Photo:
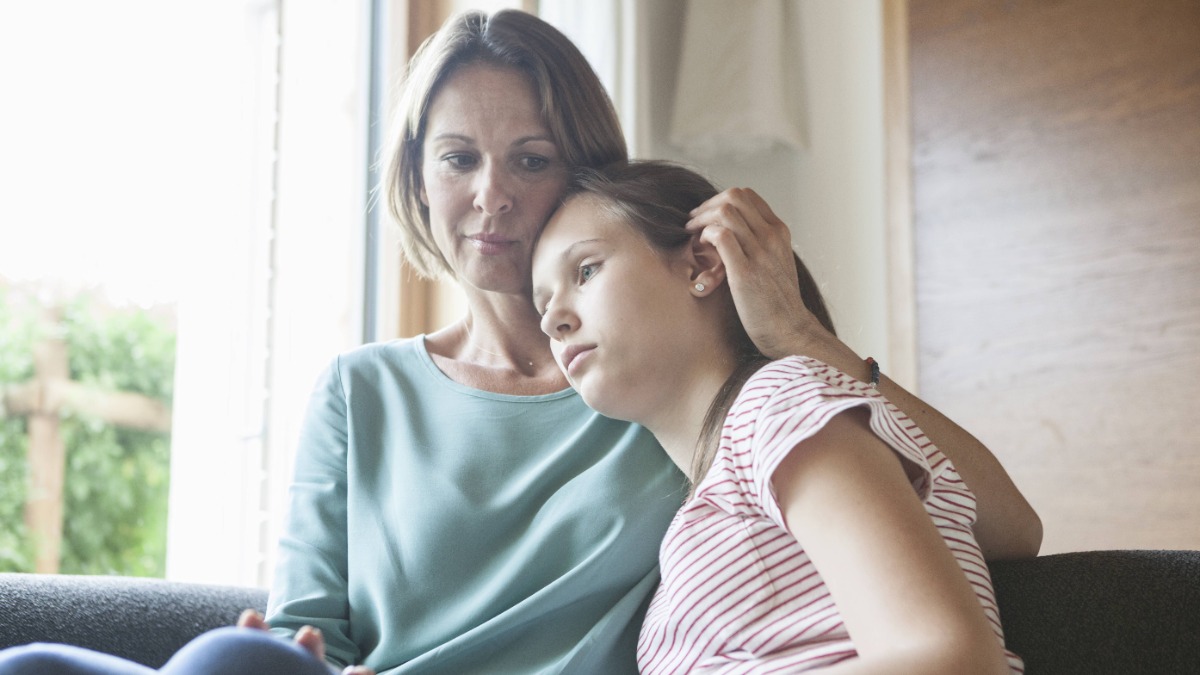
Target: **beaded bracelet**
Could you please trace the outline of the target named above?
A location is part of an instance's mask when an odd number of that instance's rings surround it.
[[[877,361],[871,357],[867,357],[865,360],[870,369],[869,380],[869,386],[874,389],[877,389],[880,381],[880,367]]]

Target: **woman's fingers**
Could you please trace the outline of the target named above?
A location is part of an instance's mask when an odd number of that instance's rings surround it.
[[[295,635],[294,642],[304,649],[319,661],[324,662],[325,658],[325,644],[321,631],[314,626],[306,625],[299,629]],[[270,626],[259,612],[253,609],[246,609],[240,614],[236,625],[240,628],[245,628],[261,630],[268,630]],[[351,675],[375,675],[369,668],[360,672],[355,670]],[[344,673],[350,673],[349,667]]]
[[[726,230],[736,238],[739,244],[749,256],[760,250],[769,251],[780,248],[790,248],[790,231],[785,223],[777,217],[771,208],[754,190],[747,188],[730,188],[711,198],[692,211],[688,229],[694,231],[703,231],[717,229]]]
[[[307,625],[299,629],[296,634],[294,639],[296,643],[302,647],[318,660],[324,662],[325,656],[325,646],[322,633],[318,628]]]
[[[270,627],[267,623],[262,615],[257,611],[253,609],[247,609],[242,612],[237,621],[237,627],[244,628],[249,628],[262,630],[266,630]]]
[[[747,188],[733,188],[716,195],[695,209],[687,226],[690,231],[699,232],[700,239],[715,247],[725,266],[729,286],[742,323],[750,337],[765,355],[776,358],[796,353],[797,340],[817,322],[801,299],[789,228],[757,193]]]
[[[342,671],[342,675],[375,675],[375,671],[368,667],[359,665],[357,666],[348,666]]]

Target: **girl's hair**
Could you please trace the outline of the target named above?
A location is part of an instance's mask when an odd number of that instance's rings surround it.
[[[716,194],[717,190],[707,179],[684,167],[664,161],[633,161],[613,164],[599,169],[581,168],[574,171],[568,188],[567,197],[586,195],[597,198],[599,204],[640,232],[656,251],[664,253],[676,252],[691,243],[693,236],[685,228],[691,210]],[[714,398],[705,416],[689,478],[694,488],[709,470],[718,445],[725,417],[742,387],[752,374],[770,361],[752,342],[734,308],[730,297],[725,333],[737,359],[736,367]],[[835,334],[833,324],[817,284],[799,257],[793,253],[802,300],[824,328]]]
[[[404,256],[422,276],[432,277],[440,273],[454,274],[432,237],[428,209],[421,201],[423,149],[430,104],[444,82],[461,67],[470,64],[483,64],[514,68],[529,78],[538,96],[543,120],[568,168],[596,166],[627,159],[627,149],[613,105],[591,66],[571,41],[557,29],[537,17],[517,10],[501,10],[489,16],[481,11],[467,11],[452,17],[422,44],[409,63],[396,110],[384,186],[389,213],[401,228],[400,241]]]

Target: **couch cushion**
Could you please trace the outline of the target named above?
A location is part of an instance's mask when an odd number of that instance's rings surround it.
[[[164,580],[122,577],[20,574],[0,573],[0,648],[35,642],[55,642],[75,645],[112,654],[158,668],[177,650],[196,636],[208,630],[234,624],[242,609],[251,608],[265,611],[267,591],[263,589],[168,582]]]
[[[1200,672],[1200,551],[1113,550],[1064,553],[1027,560],[994,562],[990,566],[1008,646],[1026,660],[1027,675],[1061,675],[1110,673],[1126,675],[1141,673],[1193,675]]]

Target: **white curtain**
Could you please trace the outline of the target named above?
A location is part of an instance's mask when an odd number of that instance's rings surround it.
[[[669,141],[692,156],[704,158],[726,155],[744,155],[781,146],[799,150],[805,147],[800,46],[794,3],[787,0],[687,0]]]
[[[586,3],[575,0],[539,0],[538,15],[564,32],[580,49],[596,71],[612,98],[621,121],[632,156],[642,156],[650,146],[650,112],[646,103],[653,64],[648,50],[653,13],[662,10],[665,5],[660,2],[639,2],[635,0],[590,0]]]
[[[568,35],[588,58],[615,102],[633,156],[661,155],[665,141],[688,156],[701,160],[727,156],[739,157],[780,146],[798,150],[806,147],[800,27],[794,0],[661,0],[648,2],[633,0],[540,0],[538,14]]]

